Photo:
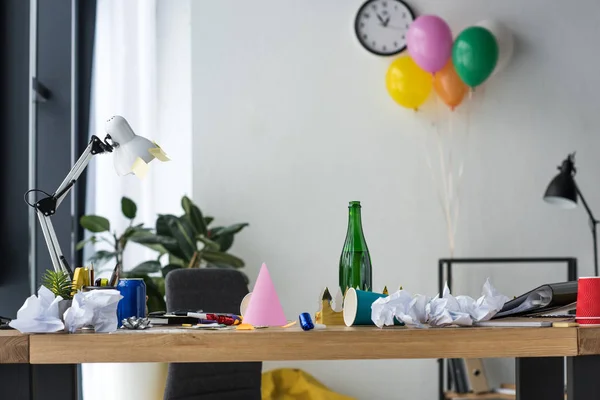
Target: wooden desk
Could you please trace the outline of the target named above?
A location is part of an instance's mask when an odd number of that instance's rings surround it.
[[[305,332],[298,330],[273,328],[250,331],[213,331],[179,330],[169,333],[147,331],[121,332],[113,334],[56,334],[31,335],[30,340],[30,362],[34,364],[51,364],[105,362],[185,362],[307,360],[389,359],[416,358],[474,358],[574,356],[578,354],[578,330],[574,328],[473,328],[419,329],[362,327],[358,328],[332,327],[325,330]],[[89,349],[82,353],[81,348]]]
[[[34,364],[67,364],[105,362],[229,362],[285,360],[413,359],[418,358],[476,358],[517,357],[518,398],[525,400],[539,399],[549,400],[563,398],[564,357],[568,358],[569,400],[600,399],[600,379],[596,376],[600,370],[600,328],[464,328],[422,329],[358,327],[354,328],[330,327],[325,330],[306,332],[295,329],[270,328],[251,331],[215,331],[179,330],[166,333],[164,329],[106,334],[40,334],[24,335],[11,331],[0,331],[0,363],[19,362]],[[556,382],[551,389],[543,390],[551,386],[548,382]]]
[[[29,336],[25,335],[13,330],[0,330],[0,364],[27,363],[29,362]]]

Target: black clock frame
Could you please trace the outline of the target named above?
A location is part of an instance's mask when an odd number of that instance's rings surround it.
[[[366,0],[359,9],[357,13],[355,18],[354,29],[356,37],[361,46],[371,53],[380,56],[394,56],[404,51],[407,47],[406,45],[396,51],[392,53],[385,53],[375,50],[369,48],[361,41],[359,31],[359,22],[360,16],[363,10],[368,7],[371,3],[378,0]],[[411,7],[403,0],[387,0],[391,2],[396,2],[400,3],[407,8],[410,14],[413,22],[415,18],[415,14]]]

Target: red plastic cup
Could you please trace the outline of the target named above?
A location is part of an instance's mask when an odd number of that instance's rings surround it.
[[[583,325],[600,324],[600,277],[584,277],[578,279],[578,288],[576,314],[576,319],[578,323]]]

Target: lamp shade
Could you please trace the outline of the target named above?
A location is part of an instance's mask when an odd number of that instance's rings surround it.
[[[105,129],[115,144],[115,148],[113,152],[114,166],[116,171],[119,176],[127,175],[133,173],[133,165],[138,157],[142,159],[147,164],[155,158],[148,150],[157,147],[153,142],[143,137],[136,135],[126,120],[120,116],[113,116],[105,123]]]
[[[567,209],[571,209],[577,207],[577,200],[578,196],[576,183],[574,179],[575,169],[571,154],[561,165],[559,174],[554,177],[548,186],[544,195],[544,200],[549,203]]]

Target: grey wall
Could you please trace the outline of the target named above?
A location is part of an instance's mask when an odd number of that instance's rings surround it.
[[[440,105],[436,116],[434,102],[417,113],[401,108],[390,99],[385,88],[385,73],[392,59],[372,56],[357,43],[352,22],[363,0],[337,1],[299,1],[255,0],[251,2],[192,2],[193,195],[203,210],[223,222],[248,221],[251,226],[237,237],[232,253],[244,257],[248,275],[254,280],[263,261],[267,263],[288,319],[295,319],[301,311],[316,312],[320,290],[337,285],[338,263],[346,229],[348,200],[363,201],[363,224],[372,259],[374,289],[403,287],[413,293],[437,294],[437,258],[449,256],[444,219],[426,160],[427,148],[437,173],[436,129],[431,122],[437,122],[442,138],[458,146],[461,137],[466,140],[456,252],[457,257],[577,256],[582,277],[593,273],[591,240],[584,210],[562,211],[544,204],[541,197],[556,168],[569,151],[577,150],[578,181],[590,204],[600,208],[600,191],[597,180],[600,169],[598,123],[598,76],[597,27],[600,21],[600,1],[586,0],[567,3],[554,1],[408,0],[418,14],[437,14],[446,19],[455,33],[484,19],[498,19],[513,31],[517,43],[515,56],[506,69],[477,89],[472,102],[458,108],[454,115]],[[266,369],[283,366],[303,368],[335,390],[364,399],[430,399],[436,396],[436,361],[429,360],[264,363]],[[564,280],[566,271],[562,265],[462,267],[454,276],[454,293],[478,296],[485,278],[490,276],[494,285],[509,296],[517,295],[541,283]],[[500,381],[512,379],[509,373],[499,377]]]

